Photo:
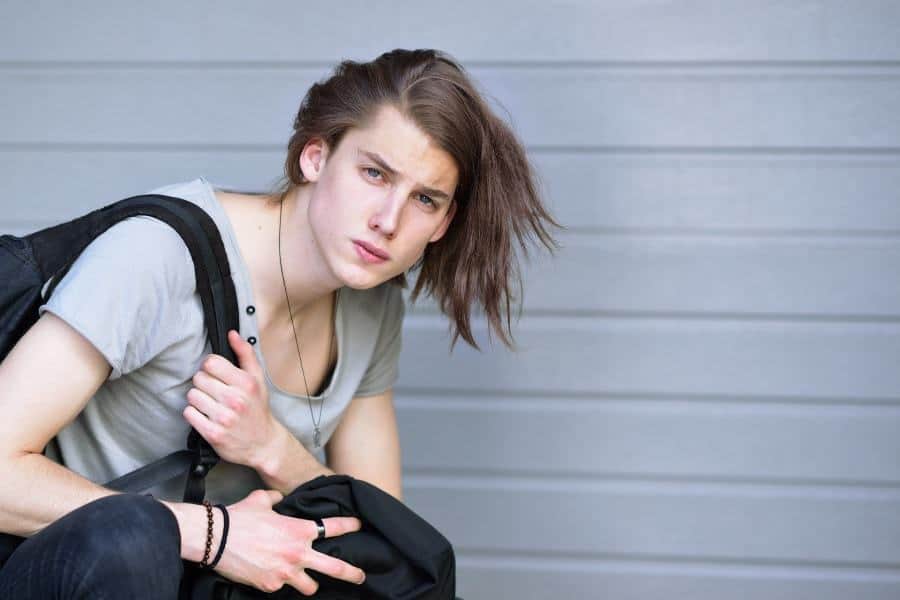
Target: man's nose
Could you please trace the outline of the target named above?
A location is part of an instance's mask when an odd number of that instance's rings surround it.
[[[392,193],[386,194],[382,200],[380,205],[370,220],[370,227],[379,231],[388,238],[392,238],[395,234],[398,226],[401,213],[405,204],[406,196],[406,192],[395,190]]]

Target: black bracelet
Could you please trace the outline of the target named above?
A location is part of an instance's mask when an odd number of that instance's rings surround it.
[[[223,516],[223,532],[219,548],[212,562],[208,566],[209,570],[215,568],[222,556],[226,545],[229,528],[229,515],[226,507],[222,504],[216,504],[215,507],[221,509]]]

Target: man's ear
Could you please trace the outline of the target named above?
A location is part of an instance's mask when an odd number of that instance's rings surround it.
[[[313,182],[318,180],[324,167],[328,152],[328,147],[326,143],[322,138],[315,137],[308,140],[301,153],[299,160],[301,170],[306,180]]]
[[[455,200],[451,202],[451,203],[439,227],[429,240],[429,242],[435,242],[442,238],[446,232],[457,210],[457,204]]]

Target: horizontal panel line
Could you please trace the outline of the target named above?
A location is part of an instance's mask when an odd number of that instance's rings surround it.
[[[751,241],[771,239],[789,241],[845,241],[850,244],[876,242],[900,243],[900,230],[874,230],[870,229],[848,230],[778,229],[752,229],[692,228],[676,227],[670,228],[656,227],[652,228],[626,227],[582,227],[565,225],[563,233],[557,236],[562,245],[563,252],[568,246],[566,242],[568,237],[579,247],[589,246],[583,238],[588,238],[588,243],[594,238],[648,238],[660,240],[674,239],[680,241],[686,239],[696,239],[703,242],[710,241],[731,241],[745,239]],[[52,219],[39,220],[5,217],[1,222],[9,226],[42,228],[57,223]]]
[[[900,324],[900,315],[837,314],[779,313],[672,311],[601,310],[583,309],[551,309],[527,308],[522,311],[522,317],[574,319],[592,318],[634,320],[662,319],[676,321],[695,321],[712,322],[717,321],[779,323],[867,324]],[[408,305],[410,316],[433,317],[444,317],[438,307],[432,304],[422,306]]]
[[[822,315],[798,313],[727,313],[684,311],[652,311],[564,310],[552,310],[532,309],[521,314],[531,318],[530,325],[538,324],[545,327],[555,321],[557,325],[568,327],[583,327],[587,324],[600,325],[603,320],[616,322],[622,320],[649,321],[664,321],[668,324],[677,324],[682,321],[725,322],[736,324],[745,324],[749,322],[757,322],[763,324],[793,325],[802,326],[807,324],[872,326],[877,325],[896,325],[896,316],[866,315]],[[407,322],[421,328],[446,328],[445,315],[434,305],[430,305],[426,308],[410,304],[409,309],[410,317]],[[471,323],[474,330],[486,330],[488,324],[482,314],[474,314]],[[596,319],[593,323],[585,322],[585,317]]]
[[[743,157],[756,156],[830,156],[834,155],[847,156],[871,155],[876,156],[897,156],[900,152],[900,146],[874,147],[861,146],[857,147],[840,147],[812,146],[808,147],[790,146],[682,146],[656,145],[652,146],[576,145],[549,145],[533,144],[526,147],[531,151],[553,154],[559,153],[598,154],[647,155],[687,155],[691,154],[714,155],[731,155]]]
[[[668,416],[673,408],[690,411],[703,415],[716,414],[708,411],[727,410],[730,417],[739,418],[747,416],[773,418],[805,416],[820,418],[825,417],[881,419],[900,417],[900,405],[845,403],[828,402],[820,403],[734,402],[727,401],[719,402],[708,399],[635,397],[625,399],[597,396],[569,398],[561,394],[535,396],[518,393],[468,396],[443,393],[430,393],[412,396],[395,394],[395,405],[399,408],[412,411],[465,413],[472,412],[529,415],[547,414],[555,418],[560,412],[570,416],[604,412],[626,413],[634,417],[644,416],[665,410]]]
[[[703,70],[709,68],[761,69],[788,70],[848,69],[852,72],[857,69],[892,70],[900,69],[900,60],[775,60],[599,60],[588,60],[521,60],[511,61],[467,60],[464,65],[493,68],[570,68],[579,69],[584,68],[641,70],[676,69]]]
[[[639,71],[657,70],[666,71],[674,70],[703,71],[710,69],[733,69],[739,71],[760,69],[767,73],[789,72],[814,73],[821,70],[836,69],[851,75],[874,73],[891,75],[900,68],[900,61],[894,60],[714,60],[637,60],[555,59],[463,59],[456,56],[467,70],[477,69],[544,70],[573,69],[578,70],[585,69]],[[331,69],[347,56],[328,59],[304,60],[235,60],[231,59],[203,60],[0,60],[0,69],[131,69],[162,70],[175,68],[186,69],[284,69],[289,70],[309,68]],[[368,60],[368,57],[348,57],[355,60]]]
[[[852,242],[861,239],[865,241],[882,239],[893,242],[900,241],[900,229],[853,229],[769,228],[744,228],[656,227],[612,227],[565,225],[565,234],[577,236],[622,237],[657,237],[661,238],[674,237],[720,238],[731,239],[738,238],[761,239],[774,238],[792,240],[831,240],[845,238]]]
[[[458,494],[465,490],[472,491],[481,496],[499,493],[554,495],[559,493],[601,496],[638,496],[655,498],[662,502],[677,498],[708,498],[752,500],[773,500],[803,503],[815,499],[858,504],[885,503],[900,511],[900,486],[892,485],[862,487],[800,484],[795,485],[736,482],[607,478],[598,478],[580,474],[566,476],[556,475],[541,477],[505,471],[501,474],[446,473],[427,474],[423,472],[407,473],[404,487],[411,491],[452,491]]]
[[[521,479],[532,479],[536,482],[549,481],[558,484],[573,480],[580,484],[585,482],[626,483],[675,484],[679,486],[705,485],[709,484],[739,487],[753,487],[804,489],[808,487],[810,491],[834,491],[839,493],[849,488],[862,494],[866,491],[883,492],[900,491],[900,480],[890,481],[824,479],[798,477],[794,478],[780,477],[745,477],[737,476],[656,474],[652,473],[641,474],[618,472],[595,472],[568,470],[564,468],[549,470],[540,470],[526,468],[494,469],[479,467],[444,467],[404,466],[404,475],[427,478],[444,476],[456,478],[502,480],[506,478]]]
[[[890,582],[900,583],[900,571],[893,569],[868,568],[864,566],[844,567],[825,567],[814,565],[755,564],[751,562],[736,561],[725,564],[697,561],[693,562],[661,559],[655,561],[636,558],[587,558],[571,556],[560,556],[542,553],[536,556],[520,556],[516,554],[478,549],[460,550],[456,549],[457,566],[466,571],[494,569],[509,569],[558,573],[600,573],[637,574],[645,576],[675,575],[682,578],[687,575],[720,578],[730,576],[744,580],[777,578],[840,581],[854,580],[866,584]]]
[[[470,558],[540,560],[545,559],[560,561],[575,561],[583,564],[587,561],[600,561],[620,563],[668,566],[701,566],[718,567],[767,568],[791,570],[798,569],[818,569],[830,571],[845,570],[856,572],[865,570],[895,572],[890,574],[900,576],[900,562],[887,562],[881,563],[854,561],[830,561],[759,557],[737,559],[709,555],[697,556],[644,554],[640,553],[566,552],[547,549],[529,551],[520,549],[500,549],[454,545],[454,551],[458,556]]]
[[[721,157],[740,159],[759,157],[780,157],[819,158],[844,157],[849,159],[875,157],[900,158],[900,147],[759,147],[741,147],[664,146],[547,145],[535,144],[525,144],[526,150],[533,154],[602,154],[640,157],[641,156],[672,155],[679,158],[698,158]],[[0,151],[15,151],[80,152],[107,151],[123,152],[164,151],[285,152],[287,137],[284,144],[268,144],[201,142],[166,143],[140,142],[0,142]]]
[[[226,153],[243,152],[253,153],[270,152],[286,153],[287,135],[286,133],[285,144],[258,144],[242,143],[238,144],[218,143],[127,143],[115,142],[111,143],[99,142],[81,143],[55,142],[0,142],[0,151],[10,152],[25,151],[86,153],[91,152],[218,152]]]
[[[520,398],[545,398],[549,396],[556,398],[590,400],[627,400],[682,401],[724,404],[748,404],[752,403],[785,405],[860,406],[882,406],[894,408],[900,406],[900,397],[873,397],[867,398],[788,396],[775,395],[765,396],[746,394],[700,394],[670,393],[659,391],[646,391],[616,392],[600,390],[584,392],[554,389],[550,390],[501,390],[459,387],[426,387],[408,386],[403,384],[402,379],[394,388],[395,396],[405,395],[431,397],[473,396],[485,398],[513,400]]]
[[[96,69],[109,70],[127,69],[144,70],[167,70],[171,69],[196,70],[229,70],[284,69],[288,70],[305,69],[329,69],[337,66],[341,59],[333,60],[299,60],[283,61],[261,60],[257,61],[249,60],[74,60],[70,61],[58,60],[0,60],[0,69],[17,70],[53,70],[57,69],[90,70]],[[870,66],[886,66],[890,69],[890,65],[866,65]]]

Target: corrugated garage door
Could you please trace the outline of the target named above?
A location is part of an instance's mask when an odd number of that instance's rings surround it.
[[[492,2],[415,3],[175,2],[166,0],[134,6],[118,2],[25,2],[0,6],[0,231],[27,231],[150,187],[203,175],[217,183],[262,189],[277,177],[292,115],[305,89],[342,57],[369,58],[394,47],[439,47],[457,56],[506,110],[540,171],[551,205],[567,227],[557,259],[541,258],[528,267],[518,355],[488,347],[480,354],[461,346],[448,358],[445,322],[427,301],[409,312],[397,401],[403,439],[408,501],[447,533],[458,548],[460,594],[467,598],[842,600],[900,598],[900,106],[900,5],[888,1]]]

